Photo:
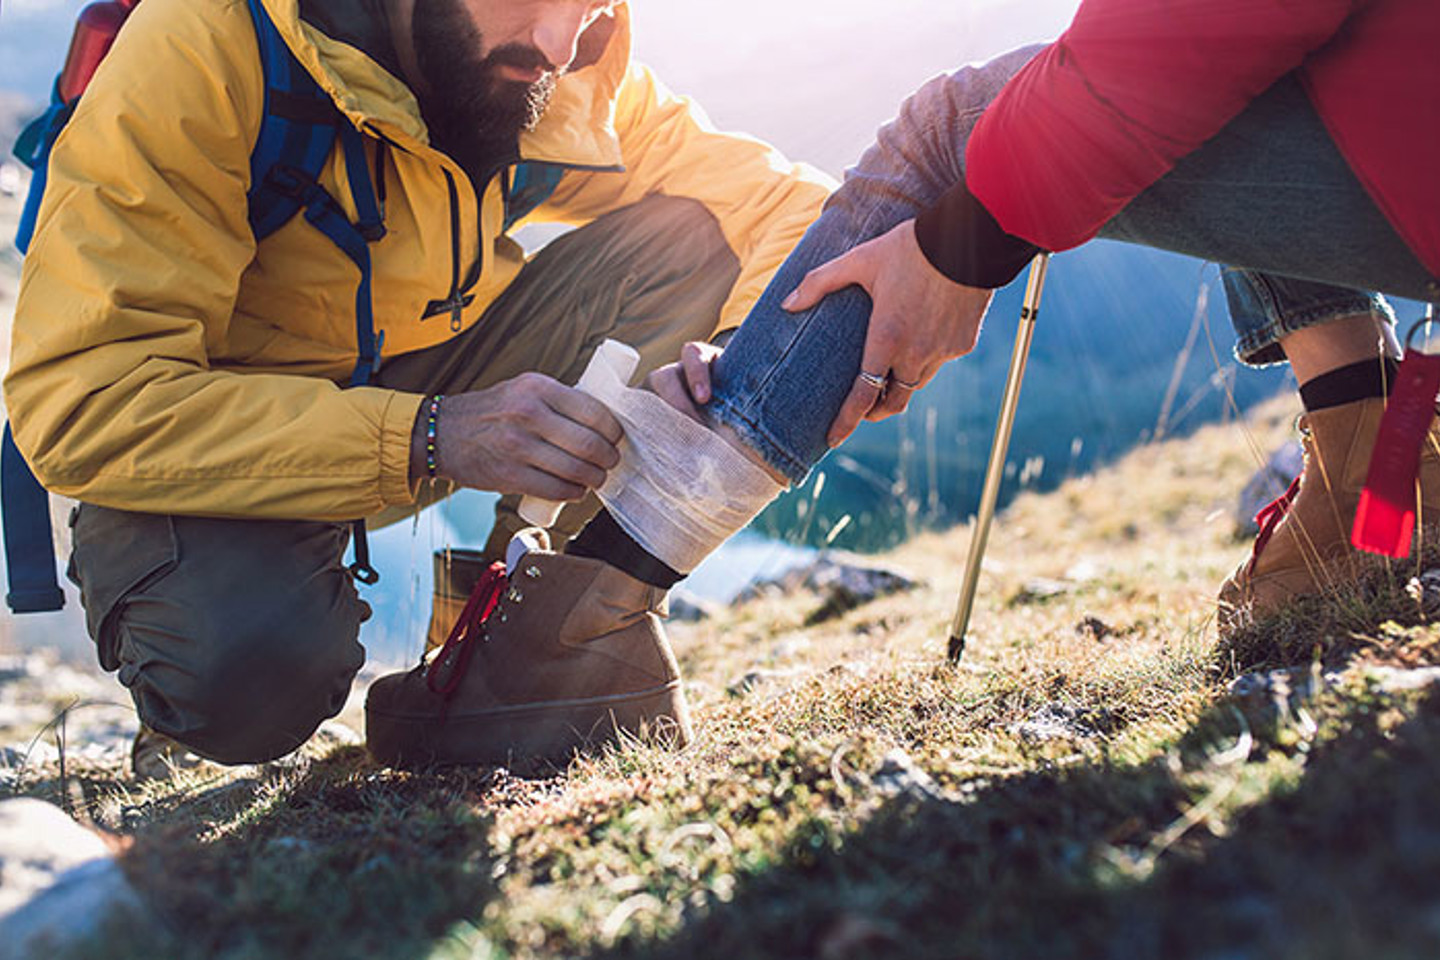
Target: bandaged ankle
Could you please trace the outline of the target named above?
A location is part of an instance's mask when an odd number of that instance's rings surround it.
[[[607,405],[623,425],[625,435],[620,444],[621,459],[597,493],[616,523],[648,552],[676,571],[688,573],[784,490],[784,486],[713,431],[682,414],[653,393],[627,387],[617,379],[609,378],[590,392]]]

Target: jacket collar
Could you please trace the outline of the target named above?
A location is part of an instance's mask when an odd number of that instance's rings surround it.
[[[623,160],[614,125],[616,96],[629,65],[631,42],[629,5],[621,3],[612,15],[600,18],[582,37],[576,65],[558,82],[547,111],[534,130],[521,134],[521,159],[588,168],[618,168]],[[429,145],[429,136],[414,95],[405,83],[363,50],[331,36],[300,17],[299,0],[262,0],[289,49],[346,116],[361,129],[372,128],[403,145]]]

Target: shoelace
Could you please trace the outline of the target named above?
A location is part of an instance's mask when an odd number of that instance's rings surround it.
[[[477,582],[448,637],[426,672],[426,685],[434,693],[448,699],[458,687],[465,674],[468,663],[479,640],[485,624],[497,606],[507,583],[505,564],[497,561],[488,568]]]
[[[1300,488],[1301,476],[1297,476],[1292,481],[1287,490],[1280,496],[1259,511],[1254,518],[1259,527],[1252,554],[1247,570],[1247,574],[1252,574],[1262,552],[1270,540],[1277,526],[1288,513]]]

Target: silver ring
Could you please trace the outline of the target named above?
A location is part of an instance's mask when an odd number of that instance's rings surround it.
[[[887,378],[870,373],[862,370],[857,377],[859,381],[882,392],[885,390],[888,384]]]

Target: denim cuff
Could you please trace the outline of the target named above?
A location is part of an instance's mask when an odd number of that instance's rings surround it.
[[[791,483],[792,489],[803,484],[807,478],[812,465],[808,459],[793,452],[778,438],[771,435],[759,420],[748,416],[725,398],[717,396],[703,409],[712,429],[721,425],[731,427],[746,445],[759,454],[768,466],[784,475]]]
[[[1282,338],[1299,330],[1347,317],[1366,316],[1392,325],[1397,321],[1393,309],[1382,295],[1255,271],[1225,267],[1221,274],[1237,339],[1234,352],[1237,360],[1248,366],[1260,368],[1284,362],[1285,356],[1279,344]]]

